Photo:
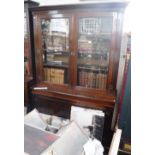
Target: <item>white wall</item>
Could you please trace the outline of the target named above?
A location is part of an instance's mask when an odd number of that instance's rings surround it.
[[[52,5],[67,4],[72,4],[85,3],[89,3],[104,2],[112,2],[116,1],[114,2],[123,1],[127,1],[125,0],[33,0],[40,3],[40,5]]]
[[[68,4],[77,3],[80,1],[78,0],[34,0],[40,3],[40,5],[51,5],[64,4]]]

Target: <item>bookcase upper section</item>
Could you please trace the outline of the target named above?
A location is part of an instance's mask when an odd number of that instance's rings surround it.
[[[34,48],[35,64],[34,69],[36,72],[36,85],[42,84],[48,87],[48,92],[56,91],[58,92],[68,92],[75,95],[86,95],[90,96],[91,93],[98,94],[107,94],[107,92],[115,93],[118,68],[119,56],[121,40],[121,32],[123,17],[123,12],[127,3],[98,3],[96,4],[86,4],[70,5],[48,6],[32,8],[30,10],[32,14],[33,18],[34,44]]]

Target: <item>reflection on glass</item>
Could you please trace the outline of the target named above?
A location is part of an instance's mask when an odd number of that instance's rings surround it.
[[[97,35],[98,34],[111,33],[112,27],[112,18],[110,17],[90,17],[86,18],[80,18],[79,23],[79,33],[82,34],[93,34]]]
[[[56,84],[61,84],[68,83],[68,72],[69,52],[69,19],[65,18],[55,18],[57,19],[52,19],[48,20],[42,19],[41,23],[42,33],[42,45],[44,56],[43,54],[44,66],[44,72],[45,74],[44,79],[49,82]]]
[[[112,23],[112,18],[110,17],[90,17],[88,18],[80,18],[79,21],[79,25],[78,46],[78,64],[77,66],[78,72],[77,76],[78,80],[78,85],[86,87],[95,88],[101,88],[106,89],[109,60],[110,45],[111,41]]]
[[[26,20],[27,16],[26,18],[26,12],[24,12],[24,39],[27,39],[28,35],[27,28],[27,18]]]
[[[28,57],[29,59],[29,44],[28,35],[27,20],[27,16],[25,11],[24,14],[24,75],[25,77],[30,76],[30,72],[29,65],[30,65],[29,62]]]

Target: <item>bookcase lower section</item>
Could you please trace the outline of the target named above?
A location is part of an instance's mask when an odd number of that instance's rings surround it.
[[[32,81],[32,78],[30,77],[25,77],[24,82],[24,106],[27,107],[29,106],[30,98],[30,93],[29,89],[31,85]]]
[[[55,115],[60,117],[69,118],[70,114],[70,110],[71,104],[68,102],[67,101],[54,98],[52,98],[45,96],[33,94],[32,96],[31,94],[31,108],[29,109],[30,111],[34,109],[35,107],[39,112],[51,115]]]
[[[77,104],[73,103],[72,102],[68,100],[60,99],[53,97],[46,96],[44,95],[36,94],[32,93],[31,96],[31,105],[29,111],[33,110],[35,107],[39,112],[43,113],[57,116],[70,119],[71,106],[73,105],[77,106],[90,108],[93,109],[97,109],[99,108],[95,108],[82,105],[82,101],[81,99],[81,103]],[[102,111],[106,112],[105,113],[104,131],[103,132],[103,141],[102,139],[103,146],[110,146],[110,143],[112,138],[111,121],[112,123],[113,108],[106,107],[102,107]]]
[[[28,105],[29,100],[28,99],[28,83],[26,82],[24,82],[24,106],[27,107]]]

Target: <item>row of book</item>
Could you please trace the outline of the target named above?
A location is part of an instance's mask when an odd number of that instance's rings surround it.
[[[57,84],[64,84],[64,70],[62,69],[46,68],[44,68],[44,77],[45,81],[52,82],[50,83]]]
[[[106,89],[107,81],[107,74],[105,73],[106,74],[100,73],[96,73],[85,71],[81,70],[83,71],[79,71],[79,85],[82,86],[93,88],[101,88]]]
[[[100,17],[96,18],[91,17],[89,18],[81,18],[79,21],[79,32],[82,33],[101,33],[110,32],[112,28],[112,20],[109,18],[104,17]]]

